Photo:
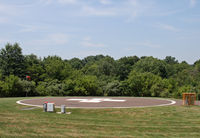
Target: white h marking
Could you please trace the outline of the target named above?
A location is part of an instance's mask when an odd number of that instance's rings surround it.
[[[91,99],[67,99],[67,101],[76,101],[88,103],[98,103],[106,101],[107,102],[124,102],[127,100],[117,100],[106,98],[107,99],[101,98],[95,98]]]

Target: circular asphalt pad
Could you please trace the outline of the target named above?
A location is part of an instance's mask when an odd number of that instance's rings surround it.
[[[58,106],[58,108],[62,105],[66,105],[67,108],[125,108],[140,107],[144,107],[163,106],[172,105],[176,104],[180,105],[180,101],[176,101],[167,99],[154,98],[134,97],[47,97],[43,98],[39,98],[29,99],[17,101],[18,104],[42,107],[45,102],[54,103],[57,108]]]

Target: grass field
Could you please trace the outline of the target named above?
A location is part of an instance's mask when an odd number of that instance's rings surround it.
[[[21,105],[16,104],[16,101],[23,98],[0,98],[0,137],[200,137],[200,107],[198,106],[187,107],[181,106],[173,106],[159,107],[143,108],[121,109],[67,109],[68,112],[73,112],[69,115],[58,114],[54,113],[48,113],[42,112],[41,108],[30,110],[20,110],[26,107]]]

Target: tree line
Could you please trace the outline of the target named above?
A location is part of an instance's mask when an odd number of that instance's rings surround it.
[[[74,58],[68,60],[64,60],[58,56],[51,56],[40,58],[33,54],[23,56],[21,47],[17,43],[13,44],[8,43],[0,51],[0,97],[38,96],[133,96],[156,97],[169,97],[180,98],[183,92],[191,92],[200,93],[200,59],[191,65],[184,61],[180,63],[173,57],[169,56],[162,60],[151,56],[149,57],[144,56],[142,57],[133,56],[123,57],[117,60],[116,60],[109,56],[100,55],[84,57],[84,59]],[[27,76],[30,76],[31,80],[27,80]]]

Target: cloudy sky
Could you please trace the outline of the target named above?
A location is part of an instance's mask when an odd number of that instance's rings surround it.
[[[18,42],[23,50],[23,54],[29,54],[33,53],[41,57],[52,55],[57,55],[65,59],[69,59],[74,57],[83,58],[87,56],[100,54],[109,55],[117,59],[124,56],[130,56],[134,55],[141,56],[153,56],[162,59],[166,56],[174,56],[180,61],[186,60],[188,63],[192,63],[200,58],[200,0],[0,0],[0,48],[3,48],[7,42],[11,43]]]

